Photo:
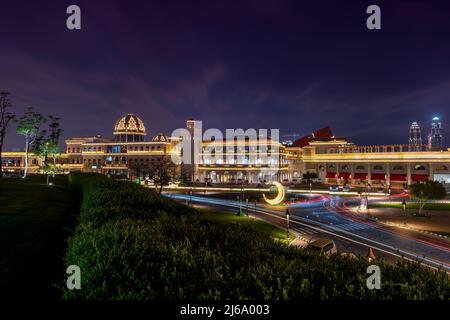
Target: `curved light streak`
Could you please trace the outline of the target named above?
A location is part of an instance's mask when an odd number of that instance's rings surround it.
[[[271,205],[276,205],[280,203],[284,200],[285,195],[285,191],[284,188],[281,183],[275,181],[271,183],[276,187],[277,191],[277,195],[276,197],[272,199],[268,199],[265,195],[263,192],[263,197],[266,202]]]

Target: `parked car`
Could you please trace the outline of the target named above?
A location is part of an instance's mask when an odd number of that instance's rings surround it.
[[[331,185],[329,188],[330,191],[339,191],[339,186],[337,185]]]
[[[319,252],[323,253],[327,255],[335,253],[337,253],[337,248],[333,240],[325,238],[317,238],[309,243],[307,247]]]

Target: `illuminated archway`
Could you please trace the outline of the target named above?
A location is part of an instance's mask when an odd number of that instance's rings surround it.
[[[276,197],[272,199],[268,199],[265,195],[263,192],[263,197],[266,202],[271,205],[276,205],[280,203],[284,200],[285,195],[285,191],[284,188],[281,183],[275,181],[271,183],[276,187],[277,191],[277,195]]]

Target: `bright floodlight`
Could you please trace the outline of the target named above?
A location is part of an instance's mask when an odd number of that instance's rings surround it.
[[[431,120],[439,120],[439,117],[435,117]]]

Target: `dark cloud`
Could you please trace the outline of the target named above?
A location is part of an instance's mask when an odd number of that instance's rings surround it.
[[[449,2],[401,1],[378,2],[382,10],[382,30],[368,31],[365,27],[365,10],[371,2],[359,1],[304,1],[75,1],[82,9],[82,31],[70,32],[65,27],[67,1],[2,1],[2,18],[0,22],[0,89],[11,91],[15,109],[19,115],[26,106],[32,106],[44,113],[62,117],[66,137],[97,134],[110,135],[115,120],[129,111],[140,115],[152,133],[167,132],[184,125],[185,118],[192,116],[204,120],[204,127],[233,128],[281,128],[282,134],[292,132],[307,133],[322,126],[331,125],[337,135],[350,137],[360,144],[401,143],[406,141],[410,121],[418,121],[426,133],[433,115],[439,115],[448,128],[450,97],[450,36]],[[22,145],[20,138],[11,132],[6,143],[8,148]]]

